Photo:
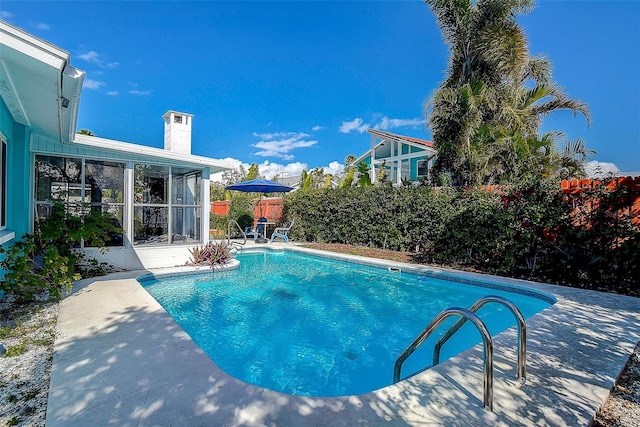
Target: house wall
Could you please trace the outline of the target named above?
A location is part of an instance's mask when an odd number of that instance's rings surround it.
[[[87,256],[95,259],[101,262],[105,262],[131,270],[136,270],[182,266],[186,264],[191,258],[190,250],[199,245],[182,245],[178,246],[174,245],[166,246],[133,247],[110,247],[108,252],[104,253],[99,252],[96,248],[88,249],[84,251]]]
[[[202,168],[201,200],[203,200],[201,214],[201,227],[200,234],[203,240],[200,244],[163,244],[155,246],[151,245],[138,246],[131,243],[128,236],[133,236],[133,230],[131,220],[133,216],[131,189],[124,190],[129,196],[125,198],[125,245],[121,247],[110,247],[106,253],[101,253],[95,248],[87,248],[83,251],[89,257],[131,270],[183,265],[191,258],[189,250],[208,241],[209,231],[209,184],[210,168]],[[36,154],[88,158],[106,161],[116,161],[129,164],[138,163],[174,166],[182,166],[176,162],[168,159],[156,158],[151,159],[147,156],[118,152],[76,144],[63,144],[39,135],[31,135],[31,157],[27,168],[30,172],[30,183],[34,182],[33,162]],[[32,210],[30,202],[33,198],[33,188],[27,188],[31,195],[27,200],[28,209]],[[132,172],[128,169],[125,173],[130,176],[124,180],[132,184]],[[33,214],[27,224],[30,228],[33,223]]]
[[[425,160],[429,157],[428,156],[424,156],[410,160],[411,165],[410,168],[411,173],[410,174],[410,180],[412,181],[416,181],[419,179],[418,174],[418,162],[424,160]]]
[[[0,97],[0,130],[7,141],[7,213],[6,232],[13,232],[18,239],[30,230],[31,215],[24,215],[30,208],[29,181],[25,175],[29,170],[28,130],[25,126],[15,122],[12,117],[3,100]]]
[[[412,181],[416,181],[419,179],[418,174],[418,163],[419,161],[428,159],[429,155],[426,155],[414,158],[408,160],[410,164],[410,174],[409,179]],[[419,148],[403,144],[400,149],[401,155],[404,155],[422,152],[425,151]],[[389,161],[386,166],[392,178],[396,176],[394,174],[396,164],[395,161]],[[371,156],[369,155],[361,160],[371,167]],[[389,157],[376,157],[376,160],[384,160],[389,159]],[[378,171],[379,165],[376,165],[376,172]]]
[[[34,153],[50,155],[67,155],[93,158],[107,161],[111,160],[124,161],[131,161],[141,163],[149,163],[161,165],[169,165],[178,166],[175,161],[173,162],[167,159],[154,159],[150,161],[149,157],[132,153],[125,153],[101,149],[98,149],[80,144],[65,144],[34,134],[31,138],[31,149]]]

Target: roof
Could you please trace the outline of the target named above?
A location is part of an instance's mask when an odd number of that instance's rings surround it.
[[[225,171],[233,168],[232,164],[226,161],[188,154],[184,154],[173,151],[131,143],[80,134],[76,134],[73,142],[91,147],[120,153],[145,156],[146,158],[160,160],[164,162],[169,162],[173,164],[187,164],[195,166],[206,167],[210,168],[210,173],[216,173]]]
[[[432,148],[436,148],[433,142],[416,138],[395,134],[370,128],[366,131],[384,140],[393,140],[401,142],[411,142],[422,145]]]
[[[366,130],[380,141],[375,145],[376,153],[375,152],[377,158],[382,158],[389,157],[390,153],[390,144],[384,144],[389,141],[394,141],[409,145],[426,151],[431,155],[435,154],[435,145],[429,141],[405,136],[370,128]],[[371,155],[371,149],[369,149],[356,159],[355,164],[359,163],[369,156]]]
[[[14,121],[30,128],[31,132],[65,143],[70,141],[75,133],[79,100],[85,76],[85,72],[71,66],[69,53],[0,19],[0,94]]]
[[[169,110],[161,117],[165,119],[171,115],[171,113],[176,114],[174,115],[179,115],[193,117],[193,114],[175,111],[176,110]]]

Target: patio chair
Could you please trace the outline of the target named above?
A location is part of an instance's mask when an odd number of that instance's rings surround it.
[[[275,238],[279,237],[286,241],[284,242],[289,242],[288,234],[289,230],[293,227],[295,220],[296,219],[293,219],[288,227],[278,227],[274,229],[274,231],[271,236],[270,241],[272,243],[273,243]]]
[[[256,227],[246,227],[245,230],[245,235],[248,237],[252,236],[254,240],[262,236],[264,236],[266,230],[265,229],[265,224],[268,220],[264,217],[262,217],[258,219],[258,221]]]

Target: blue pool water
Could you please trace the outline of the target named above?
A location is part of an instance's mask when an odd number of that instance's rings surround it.
[[[138,279],[147,291],[154,297],[221,369],[234,377],[262,387],[291,394],[310,396],[334,396],[366,393],[391,384],[395,359],[440,311],[453,306],[468,307],[478,299],[489,294],[504,296],[517,305],[526,318],[551,305],[553,298],[532,292],[527,295],[451,281],[290,252],[261,251],[237,254],[241,267],[235,271],[160,277],[148,276]],[[453,318],[444,323],[403,366],[403,377],[430,366],[434,342],[457,319]],[[512,313],[500,304],[488,304],[477,312],[493,335],[515,324]],[[480,334],[468,323],[443,347],[441,361],[481,342]]]

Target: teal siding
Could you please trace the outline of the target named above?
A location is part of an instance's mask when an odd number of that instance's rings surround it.
[[[6,229],[14,231],[17,239],[26,233],[30,232],[31,217],[29,211],[31,173],[28,142],[28,131],[26,127],[14,121],[4,102],[0,99],[0,128],[7,139],[7,211]]]
[[[429,157],[428,156],[425,156],[414,159],[410,159],[410,180],[414,181],[418,180],[418,161],[425,160]]]

